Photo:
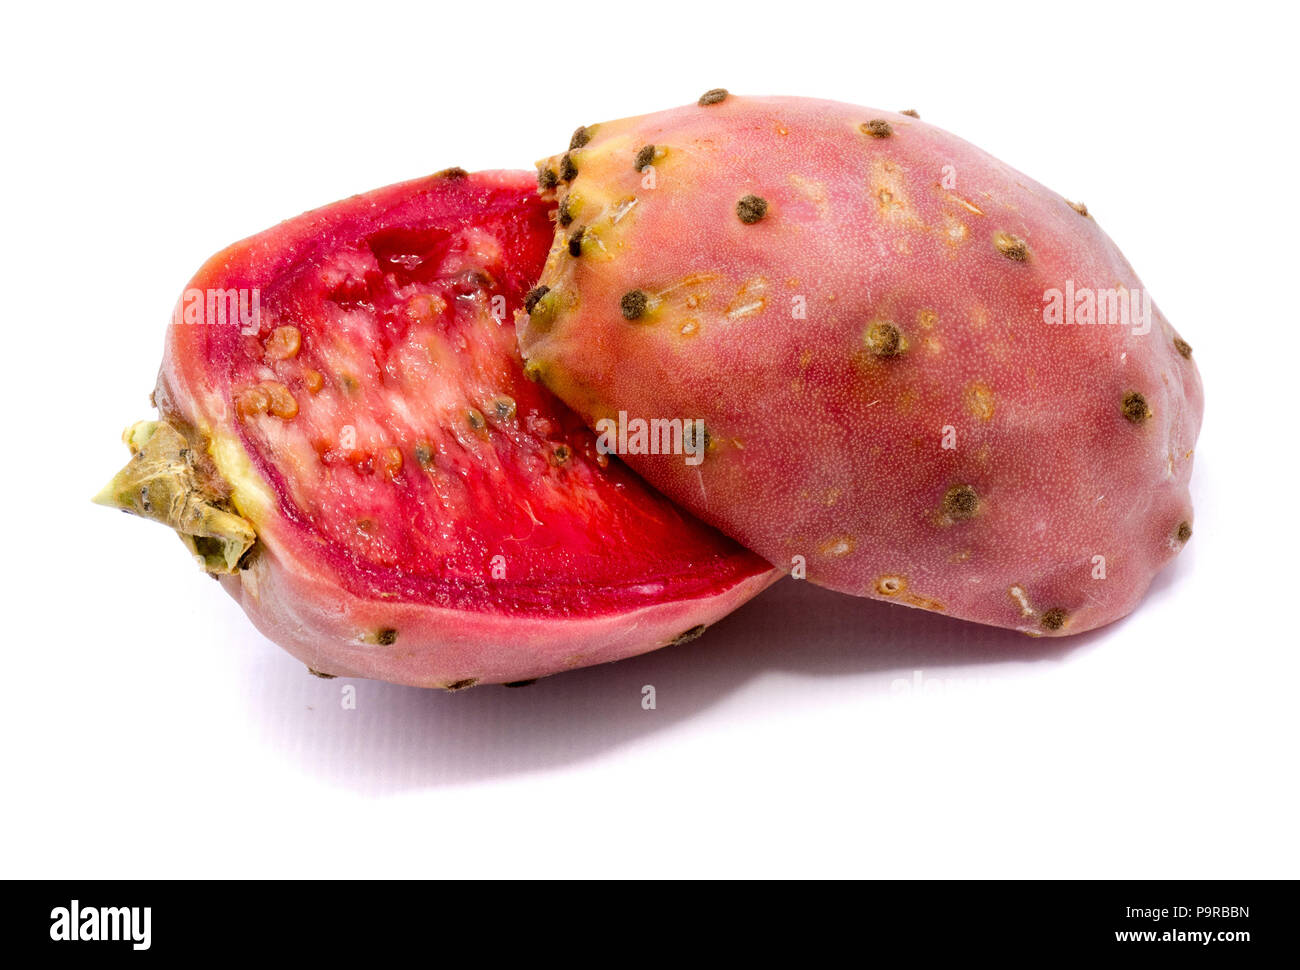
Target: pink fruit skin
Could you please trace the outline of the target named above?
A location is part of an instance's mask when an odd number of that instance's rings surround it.
[[[645,587],[621,592],[601,589],[595,576],[589,592],[575,596],[570,576],[555,575],[553,588],[518,590],[516,610],[508,593],[447,592],[413,596],[392,583],[374,584],[328,553],[312,523],[287,519],[282,511],[233,504],[256,528],[259,547],[244,569],[218,578],[261,631],[318,674],[379,679],[407,685],[458,689],[478,684],[509,683],[630,656],[692,638],[780,577],[766,563],[680,512],[622,471],[619,492],[663,506],[664,512],[647,511],[667,548],[691,550],[676,573],[662,576],[662,588]],[[294,265],[311,265],[338,240],[376,228],[420,225],[445,202],[427,200],[425,192],[442,193],[435,177],[393,185],[305,214],[216,254],[199,272],[188,289],[267,286]],[[200,449],[215,435],[240,441],[241,430],[224,361],[239,349],[231,327],[171,325],[168,330],[165,354],[154,398],[162,417],[185,432]],[[465,210],[446,217],[449,226],[501,209],[520,235],[505,245],[526,253],[537,218],[549,238],[546,209],[537,198],[531,172],[494,172],[455,176],[485,201],[455,202]],[[526,254],[504,268],[492,267],[508,292],[522,294],[536,274],[547,244],[543,237],[534,265]],[[268,493],[279,493],[254,460],[250,473]],[[399,630],[393,643],[375,642],[372,633]],[[577,491],[574,502],[598,502],[597,496]],[[608,536],[611,555],[619,555],[619,536]]]
[[[720,585],[715,592],[693,598],[662,601],[637,609],[599,615],[518,617],[487,611],[475,614],[423,604],[390,604],[353,595],[322,576],[301,568],[293,557],[273,554],[260,557],[237,575],[220,577],[223,587],[235,598],[260,631],[318,674],[375,679],[412,686],[458,689],[479,684],[517,683],[581,667],[619,660],[693,638],[773,583],[780,574],[758,569]],[[396,644],[382,646],[358,641],[357,631],[390,626],[402,632]]]
[[[589,127],[583,145],[541,167],[574,219],[558,233],[542,277],[552,302],[519,323],[527,365],[590,423],[617,416],[703,418],[712,444],[701,466],[689,467],[680,456],[626,455],[625,461],[668,496],[779,566],[824,586],[1040,635],[1079,633],[1125,616],[1191,535],[1188,482],[1204,403],[1190,348],[1152,303],[1148,327],[1045,322],[1050,290],[1146,292],[1130,264],[1087,212],[975,147],[912,116],[817,100],[728,96],[723,100]],[[632,290],[648,295],[644,315],[626,320],[621,301]],[[761,218],[738,204],[750,194],[767,202]],[[637,155],[654,158],[653,173],[637,170]],[[582,228],[576,257],[568,240]]]

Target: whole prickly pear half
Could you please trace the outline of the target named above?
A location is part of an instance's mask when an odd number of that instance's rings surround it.
[[[126,431],[132,458],[97,500],[170,525],[265,633],[317,672],[456,689],[479,683],[513,682],[635,654],[693,637],[776,578],[769,565],[645,486],[616,459],[597,452],[594,436],[571,411],[522,373],[513,321],[542,265],[552,234],[549,208],[536,194],[531,173],[468,173],[455,169],[355,197],[299,217],[214,255],[188,286],[172,320],[154,399],[161,416]]]
[[[540,183],[559,205],[556,237],[518,333],[528,370],[577,411],[632,468],[678,503],[785,570],[824,586],[1036,634],[1074,634],[1113,621],[1134,609],[1157,571],[1178,554],[1193,532],[1188,483],[1204,399],[1192,351],[1155,305],[1135,272],[1089,211],[916,116],[817,100],[738,97],[718,89],[684,108],[580,128],[566,152],[541,164]]]

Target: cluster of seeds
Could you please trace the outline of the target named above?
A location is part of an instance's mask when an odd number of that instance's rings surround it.
[[[246,418],[265,413],[283,420],[290,420],[298,415],[299,408],[297,399],[286,384],[277,380],[264,380],[242,389],[234,394],[235,412]],[[295,326],[279,326],[274,329],[265,341],[263,346],[264,358],[269,362],[280,363],[296,358],[301,348],[301,333]],[[301,371],[301,383],[305,390],[313,395],[321,390],[324,384],[324,377],[317,370],[306,368]]]

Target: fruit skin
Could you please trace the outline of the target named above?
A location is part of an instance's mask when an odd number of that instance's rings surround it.
[[[300,558],[272,554],[256,558],[247,570],[219,577],[223,586],[237,600],[260,631],[320,675],[368,678],[406,685],[456,690],[471,686],[526,681],[576,668],[614,661],[689,641],[780,577],[759,566],[707,597],[664,601],[637,610],[583,617],[512,616],[489,612],[476,614],[413,603],[390,604],[350,594],[313,570],[302,568]],[[358,630],[401,630],[396,643],[386,645],[360,640]]]
[[[260,454],[242,420],[233,384],[248,340],[275,350],[272,363],[308,350],[316,335],[290,308],[264,305],[277,325],[299,323],[302,335],[286,343],[264,321],[253,338],[233,326],[171,324],[154,399],[161,421],[138,423],[125,433],[134,458],[96,500],[176,527],[199,561],[242,606],[259,630],[322,676],[366,677],[411,685],[459,689],[476,684],[521,682],[567,669],[619,659],[692,638],[779,577],[766,563],[676,510],[615,463],[602,471],[577,453],[544,484],[574,506],[575,522],[597,522],[612,489],[626,505],[612,520],[653,531],[678,558],[657,589],[622,591],[601,587],[599,575],[554,575],[550,584],[497,585],[485,579],[440,583],[436,576],[416,591],[419,576],[377,572],[381,563],[353,562],[326,543],[318,522],[288,512],[286,490],[300,483],[277,481],[290,454]],[[508,257],[491,266],[496,288],[516,309],[541,263],[550,234],[548,207],[537,197],[530,172],[467,173],[453,170],[360,195],[298,217],[212,256],[187,288],[187,292],[259,287],[265,295],[293,274],[313,272],[354,240],[396,229],[475,230],[489,218]],[[524,381],[514,346],[513,322],[504,320],[505,344],[465,348],[447,381],[470,380],[469,366],[481,364],[502,379]],[[286,430],[316,406],[301,385],[290,383],[303,408],[283,412]],[[460,510],[468,536],[491,531],[483,510]],[[565,408],[537,386],[536,411],[562,422]],[[347,495],[329,495],[325,509],[343,509]],[[516,542],[515,560],[527,560],[529,546]],[[473,250],[465,257],[470,272],[480,268]],[[497,452],[503,464],[512,453],[508,441]],[[604,537],[616,556],[621,536]],[[527,400],[520,392],[520,419]]]
[[[1204,398],[1191,350],[1153,304],[1149,327],[1045,322],[1049,290],[1146,292],[1132,268],[1089,213],[985,153],[916,117],[823,100],[715,96],[687,107],[587,127],[585,143],[541,164],[540,184],[551,189],[571,223],[558,231],[541,280],[549,300],[520,322],[520,344],[530,369],[591,424],[618,416],[704,419],[710,451],[697,468],[665,455],[625,455],[625,461],[665,494],[782,568],[825,586],[1040,635],[1074,634],[1112,621],[1133,610],[1156,573],[1190,538],[1192,512],[1188,484]]]

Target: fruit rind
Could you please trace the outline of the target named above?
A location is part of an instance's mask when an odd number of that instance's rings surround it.
[[[684,416],[705,421],[715,445],[697,468],[674,456],[626,454],[628,463],[663,493],[780,567],[821,585],[1040,635],[1072,635],[1112,621],[1133,610],[1158,570],[1181,550],[1179,522],[1191,522],[1190,473],[1204,401],[1192,353],[1092,214],[959,138],[906,114],[802,98],[729,96],[723,101],[601,123],[576,158],[576,178],[550,190],[558,203],[579,194],[585,238],[601,240],[576,261],[557,243],[540,278],[556,309],[540,327],[520,317],[520,342],[528,367],[591,424],[624,413],[632,417]],[[1080,295],[1085,291],[1147,302],[1147,325],[1055,320],[1048,315],[1052,292]],[[650,180],[633,168],[641,145],[665,152]],[[738,199],[763,198],[762,218],[738,219]],[[621,304],[628,293],[642,294],[628,316]]]

